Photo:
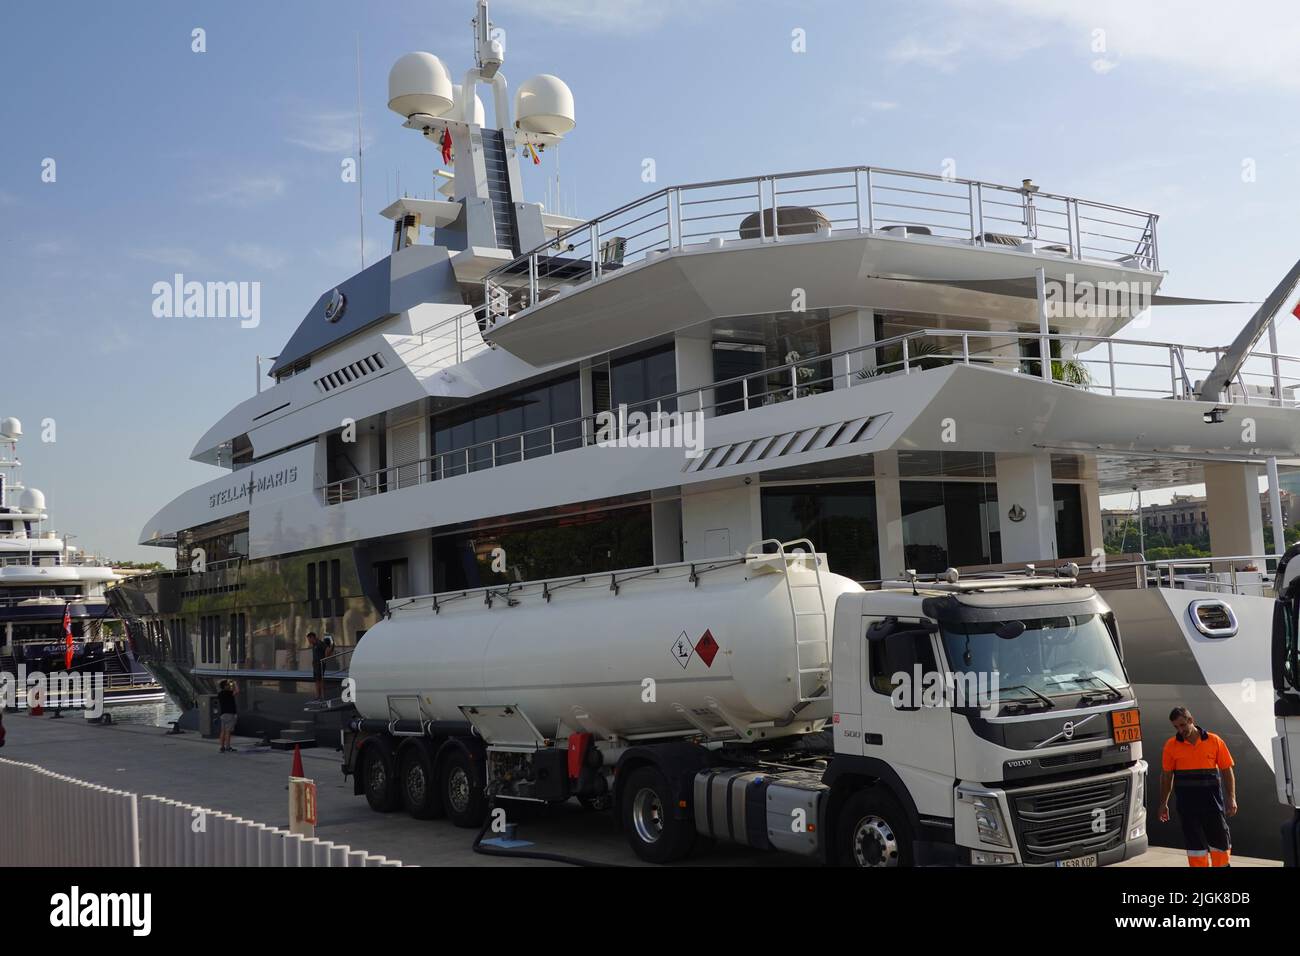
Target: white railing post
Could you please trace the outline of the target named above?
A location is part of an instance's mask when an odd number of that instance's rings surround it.
[[[590,273],[590,277],[593,281],[599,278],[599,250],[598,246],[599,238],[599,231],[597,223],[594,219],[590,224],[589,229],[589,243],[591,259]]]
[[[766,241],[767,237],[764,212],[763,179],[760,178],[756,180],[759,233],[760,242]]]
[[[853,173],[854,187],[854,199],[857,229],[860,234],[863,228],[860,170],[855,168]]]
[[[867,167],[866,172],[866,198],[868,222],[868,229],[871,233],[875,231],[874,222],[874,207],[873,194],[872,171],[871,167]]]
[[[1041,378],[1045,381],[1052,381],[1051,357],[1045,282],[1045,267],[1038,267],[1035,272],[1037,303],[1040,331],[1040,366]]]
[[[1071,258],[1079,258],[1076,254],[1075,239],[1075,221],[1072,212],[1076,200],[1067,197],[1065,200],[1065,212],[1067,236],[1067,245],[1069,252]]]
[[[974,244],[978,244],[976,203],[975,190],[975,184],[972,182],[968,182],[968,210],[969,232],[970,241]]]
[[[769,186],[772,199],[773,221],[773,238],[778,240],[780,236],[779,227],[779,200],[777,186],[777,182],[775,177],[769,177]]]
[[[905,336],[902,340],[902,359],[904,370],[904,374],[910,374],[910,364],[909,347],[910,337]]]

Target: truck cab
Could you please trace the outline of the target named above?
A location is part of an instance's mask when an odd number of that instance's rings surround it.
[[[940,580],[841,596],[835,608],[833,662],[833,755],[823,780],[830,790],[828,813],[837,820],[837,851],[859,865],[913,864],[1099,866],[1146,851],[1145,778],[1137,705],[1124,667],[1120,637],[1113,613],[1093,588],[1080,587],[1073,576],[987,577],[961,579],[951,570]]]
[[[1292,816],[1282,827],[1283,859],[1286,866],[1293,867],[1300,865],[1300,637],[1300,544],[1288,550],[1279,563],[1275,585],[1277,600],[1274,615],[1271,649],[1274,692],[1274,711],[1277,735],[1272,741],[1274,770],[1279,803],[1292,810]]]

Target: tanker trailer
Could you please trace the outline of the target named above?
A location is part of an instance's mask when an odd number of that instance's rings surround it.
[[[758,544],[741,556],[395,600],[353,653],[350,672],[357,714],[344,734],[345,770],[373,808],[480,827],[490,803],[578,801],[590,809],[614,808],[634,853],[648,862],[671,862],[689,853],[697,835],[854,865],[891,866],[925,863],[1099,865],[1145,850],[1144,776],[1134,703],[1121,660],[1113,616],[1093,591],[1066,577],[947,579],[869,592],[827,569],[825,558],[806,542]],[[985,671],[994,674],[992,699],[952,692]]]

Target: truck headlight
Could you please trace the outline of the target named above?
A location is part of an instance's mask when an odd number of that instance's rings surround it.
[[[1145,794],[1147,767],[1145,761],[1140,761],[1134,772],[1134,794],[1130,817],[1130,823],[1128,839],[1136,839],[1142,837],[1145,833],[1146,810],[1145,805]]]
[[[972,805],[979,839],[983,842],[995,845],[1008,847],[1012,845],[998,800],[994,796],[975,793],[961,792],[960,799]]]

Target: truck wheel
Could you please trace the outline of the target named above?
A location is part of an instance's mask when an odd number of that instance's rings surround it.
[[[697,833],[690,819],[677,819],[674,814],[674,802],[668,781],[660,770],[652,766],[644,766],[633,771],[625,784],[622,795],[621,821],[631,847],[640,859],[653,863],[668,863],[683,858],[691,851]]]
[[[446,816],[437,779],[433,771],[433,763],[426,749],[418,744],[408,748],[401,758],[400,787],[402,801],[409,814],[416,819],[432,819]]]
[[[861,867],[900,867],[912,865],[912,839],[906,815],[892,798],[876,789],[868,789],[855,794],[841,810],[837,837],[838,860],[842,865]]]
[[[377,742],[365,748],[363,772],[364,789],[367,800],[372,810],[383,813],[391,812],[396,809],[399,801],[399,794],[395,778],[395,763],[391,750]]]
[[[486,800],[472,761],[466,751],[456,748],[448,751],[443,759],[439,777],[441,801],[448,819],[456,826],[464,828],[476,828],[482,825],[486,812]]]

